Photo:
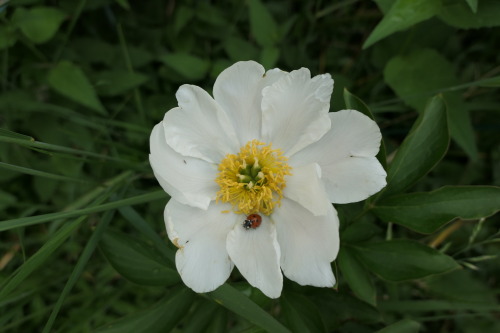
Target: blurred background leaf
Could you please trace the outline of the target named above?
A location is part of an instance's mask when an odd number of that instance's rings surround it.
[[[493,0],[264,1],[260,0],[187,1],[67,0],[0,1],[0,270],[0,332],[8,332],[198,332],[418,332],[498,332],[500,266],[498,260],[500,241],[497,191],[500,184],[499,42],[500,2]],[[167,238],[162,214],[168,197],[159,187],[147,162],[150,131],[177,102],[174,94],[181,84],[196,84],[210,92],[217,75],[235,61],[256,60],[267,69],[278,67],[286,71],[307,67],[312,75],[330,73],[335,81],[330,110],[357,109],[378,122],[384,138],[378,158],[387,169],[389,183],[385,191],[364,202],[336,206],[340,220],[341,248],[338,259],[331,264],[338,282],[334,289],[301,286],[285,278],[283,297],[273,301],[248,284],[235,269],[227,283],[212,293],[198,295],[184,287],[175,268],[175,248]]]

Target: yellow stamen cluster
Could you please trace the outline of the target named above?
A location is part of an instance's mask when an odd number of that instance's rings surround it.
[[[216,181],[220,188],[217,194],[217,202],[226,202],[231,204],[235,213],[242,214],[261,213],[266,215],[270,215],[275,207],[280,205],[281,199],[283,196],[282,192],[286,185],[285,175],[291,175],[291,167],[286,163],[287,159],[280,149],[272,149],[272,144],[266,144],[257,140],[253,140],[248,142],[245,146],[241,148],[238,154],[227,154],[218,167],[219,172]]]

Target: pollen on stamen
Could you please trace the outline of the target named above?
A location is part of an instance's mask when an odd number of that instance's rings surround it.
[[[231,204],[234,212],[244,214],[259,213],[270,215],[275,207],[280,205],[283,190],[286,185],[285,176],[291,175],[291,167],[286,163],[287,159],[280,149],[273,149],[271,144],[266,144],[257,140],[252,140],[242,147],[238,154],[227,154],[218,167],[219,173],[215,181],[221,187],[217,194],[217,202],[226,202]]]

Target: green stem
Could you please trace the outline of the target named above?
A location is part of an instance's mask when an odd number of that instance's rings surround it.
[[[54,57],[54,61],[56,64],[59,60],[73,30],[85,6],[86,2],[86,0],[80,0],[80,1],[76,10],[76,11],[73,16],[63,40]]]
[[[127,68],[130,73],[135,73],[133,68],[131,59],[128,50],[125,37],[123,31],[121,24],[117,24],[117,30],[125,62]],[[145,122],[146,116],[144,108],[143,109],[142,99],[138,87],[133,89],[135,103],[140,115],[141,119]]]

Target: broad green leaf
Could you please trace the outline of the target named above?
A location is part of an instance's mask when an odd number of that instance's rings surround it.
[[[478,0],[466,0],[466,1],[473,13],[477,13],[478,4]]]
[[[25,36],[35,43],[43,43],[51,39],[55,34],[66,17],[66,14],[58,9],[50,7],[43,7],[33,7],[27,10],[21,7],[17,8],[13,15],[12,19],[15,25],[20,28]]]
[[[370,270],[384,279],[396,282],[417,279],[446,272],[459,267],[459,265],[450,257],[432,248],[412,240],[400,239],[380,242],[368,243],[360,245],[352,246],[358,259]]]
[[[468,219],[477,219],[489,216],[500,210],[500,187],[486,186],[446,186],[431,192],[425,192],[404,194],[383,199],[375,204],[373,211],[378,217],[387,222],[391,222],[399,224],[421,233],[432,233],[447,223],[457,218]]]
[[[260,46],[267,47],[275,45],[279,38],[278,33],[278,27],[274,19],[265,5],[259,0],[248,0],[250,23],[250,27],[252,35]]]
[[[367,48],[382,39],[398,31],[404,30],[422,21],[429,19],[438,13],[440,5],[439,1],[433,0],[397,0],[372,32],[363,45],[363,48]]]
[[[463,29],[490,27],[499,26],[500,24],[500,1],[494,0],[482,0],[477,3],[477,11],[473,12],[470,4],[471,0],[466,1],[443,1],[438,17],[446,23],[452,26]]]
[[[382,193],[386,195],[400,192],[406,189],[412,185],[431,170],[442,158],[447,150],[449,142],[449,138],[446,114],[446,107],[441,96],[436,96],[429,101],[426,108],[416,121],[409,133],[399,148],[388,170],[387,185]]]
[[[341,239],[347,243],[353,243],[364,242],[369,240],[375,236],[381,233],[381,228],[371,221],[365,221],[361,220],[354,223],[349,224],[345,229],[341,230]],[[342,208],[341,206],[338,206],[339,216]],[[353,220],[351,219],[347,218],[344,220]]]
[[[351,93],[344,87],[344,100],[347,108],[349,109],[356,110],[361,112],[375,121],[374,117],[367,105],[359,98]],[[384,168],[387,169],[387,162],[385,145],[383,139],[382,140],[380,146],[380,150],[378,154],[377,153],[377,158]]]
[[[422,112],[425,107],[427,98],[451,87],[459,86],[460,84],[455,74],[455,70],[452,64],[437,52],[431,49],[421,49],[404,56],[397,56],[391,59],[387,64],[384,70],[384,76],[386,81],[389,85],[405,103]],[[445,100],[447,105],[448,117],[448,124],[452,138],[463,148],[472,159],[476,159],[478,154],[475,140],[475,136],[466,104],[459,93],[451,91],[443,94]]]
[[[176,35],[190,22],[194,15],[194,13],[193,9],[188,6],[187,6],[180,4],[176,7],[174,19],[173,28],[175,35]]]
[[[258,51],[256,47],[249,42],[241,38],[234,37],[230,37],[225,40],[224,45],[224,49],[232,61],[239,61],[252,60],[256,59],[258,55]]]
[[[207,294],[218,303],[252,323],[272,333],[290,332],[287,328],[256,304],[249,299],[249,298],[239,291],[226,283],[214,291]]]
[[[127,70],[113,70],[109,71],[104,71],[100,72],[94,77],[96,85],[97,92],[102,95],[107,96],[114,96],[122,94],[147,82],[149,79],[147,76],[139,73],[126,71]]]
[[[428,98],[440,92],[442,89],[458,85],[458,81],[455,75],[453,65],[446,59],[436,51],[431,49],[419,49],[408,54],[395,56],[388,62],[384,70],[384,78],[387,83],[405,103],[420,111],[424,109]]]
[[[167,66],[185,78],[189,80],[199,80],[205,77],[208,72],[210,65],[210,61],[204,58],[200,58],[186,53],[170,53],[161,57],[160,60]]]
[[[495,294],[491,292],[491,289],[487,282],[478,278],[479,275],[475,272],[463,269],[461,270],[456,270],[449,273],[431,277],[425,281],[428,289],[433,295],[446,300],[473,303],[472,302],[484,305],[497,305]]]
[[[262,49],[260,56],[260,62],[264,68],[273,68],[276,64],[278,60],[280,55],[280,51],[279,48],[275,47],[266,47]]]
[[[143,285],[149,285],[168,286],[176,284],[181,281],[177,271],[168,267],[170,263],[166,261],[149,245],[135,238],[116,232],[108,231],[103,236],[99,247],[112,266],[123,276],[127,279],[135,283]]]
[[[337,259],[337,262],[340,268],[342,275],[349,285],[351,289],[358,298],[373,306],[376,306],[376,290],[370,274],[362,264],[358,260],[352,250],[346,246],[342,246]]]
[[[89,108],[103,115],[107,113],[97,96],[94,88],[84,73],[79,67],[68,61],[62,61],[49,72],[48,79],[49,85],[56,91],[64,96]]]
[[[386,14],[390,9],[396,1],[397,0],[374,0],[374,1],[377,5],[382,13]]]
[[[171,332],[177,324],[188,311],[195,297],[195,293],[184,287],[183,287],[168,295],[163,299],[152,307],[140,312],[134,313],[115,322],[107,325],[95,331],[97,333],[134,333],[138,332],[157,333]]]
[[[302,332],[306,333],[309,332],[313,333],[320,332],[326,332],[326,329],[321,317],[315,304],[310,299],[303,295],[295,293],[289,292],[280,297],[284,315],[289,325],[293,332]]]
[[[410,319],[403,319],[386,327],[382,329],[377,331],[376,333],[419,333],[421,324],[417,322]]]

